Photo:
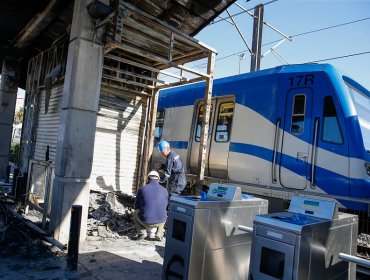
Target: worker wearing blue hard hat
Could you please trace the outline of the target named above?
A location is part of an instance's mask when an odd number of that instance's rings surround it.
[[[158,147],[159,152],[162,153],[165,149],[170,148],[170,145],[167,141],[163,140],[159,142]]]
[[[186,186],[186,179],[185,175],[183,162],[181,161],[180,157],[176,152],[171,150],[170,144],[167,141],[163,140],[159,142],[158,147],[159,152],[166,158],[166,163],[164,167],[164,173],[159,182],[163,183],[168,181],[168,184],[170,195],[180,195]]]

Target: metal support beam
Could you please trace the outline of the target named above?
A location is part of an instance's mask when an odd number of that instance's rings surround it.
[[[261,52],[262,40],[263,22],[264,6],[261,4],[255,7],[254,17],[253,34],[251,61],[250,72],[252,72],[260,70]]]
[[[228,11],[227,9],[226,11],[227,13],[231,20],[232,20],[233,24],[237,30],[239,34],[246,46],[250,53],[252,53],[252,51],[250,47],[249,46],[249,45],[246,40],[242,34],[242,33],[238,26],[234,20],[231,15]]]
[[[195,193],[199,194],[201,190],[201,186],[203,182],[204,178],[205,164],[207,147],[208,133],[209,123],[211,108],[211,103],[213,83],[213,79],[215,59],[215,53],[209,53],[207,71],[208,77],[206,81],[206,86],[204,98],[205,110],[202,119],[202,127],[200,144],[199,148],[198,167],[199,173],[197,177]]]

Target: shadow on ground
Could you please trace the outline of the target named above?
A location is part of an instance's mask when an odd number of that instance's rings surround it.
[[[27,258],[16,256],[4,258],[0,258],[0,280],[26,279],[32,279],[59,280],[66,279],[70,280],[75,279],[123,279],[127,280],[152,279],[161,279],[162,267],[162,258],[164,251],[164,247],[156,245],[153,251],[158,257],[153,257],[145,251],[141,248],[136,249],[139,244],[127,252],[130,256],[126,257],[106,251],[97,251],[79,254],[78,271],[69,271],[66,266],[66,254],[60,254],[58,256],[35,258]],[[153,258],[154,261],[148,260]]]

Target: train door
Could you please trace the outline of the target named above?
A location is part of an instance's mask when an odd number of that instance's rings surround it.
[[[191,144],[189,156],[189,162],[190,170],[192,174],[198,174],[198,165],[199,151],[201,135],[202,118],[204,113],[204,102],[200,100],[195,106],[195,116],[196,120],[193,125],[190,142]],[[210,142],[212,132],[213,116],[213,110],[215,106],[215,99],[212,99],[211,107],[211,111],[209,123],[209,130],[207,146],[208,146],[206,157],[205,170],[205,176],[209,176],[208,156],[209,152]]]
[[[211,177],[224,178],[226,179],[228,174],[227,169],[229,147],[234,110],[235,105],[233,96],[227,98],[217,99],[215,110],[214,119],[215,117],[214,124],[213,134],[211,139],[210,152],[208,157],[209,163],[209,172]]]
[[[227,170],[227,165],[231,130],[235,104],[234,101],[234,97],[226,97],[224,98],[217,98],[212,100],[212,106],[208,142],[208,147],[206,157],[206,164],[205,175],[208,176],[220,178],[227,178],[228,173]],[[204,106],[203,102],[199,102],[197,109],[197,118],[193,128],[194,133],[193,134],[190,155],[190,168],[192,173],[195,175],[198,170],[199,147],[201,131],[201,119],[203,114]]]
[[[308,184],[307,177],[309,176],[310,144],[312,113],[312,104],[313,94],[311,90],[307,88],[301,88],[289,91],[287,95],[285,114],[283,139],[282,141],[280,163],[280,182],[284,187],[298,189],[304,189]]]

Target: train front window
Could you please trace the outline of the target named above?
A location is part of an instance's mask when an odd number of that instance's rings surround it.
[[[322,140],[328,142],[336,144],[341,144],[343,143],[343,139],[339,123],[335,106],[333,99],[331,96],[326,96],[324,99],[323,121],[322,136]]]
[[[358,118],[362,135],[365,150],[370,151],[370,97],[358,90],[351,86],[347,84],[354,105]]]

